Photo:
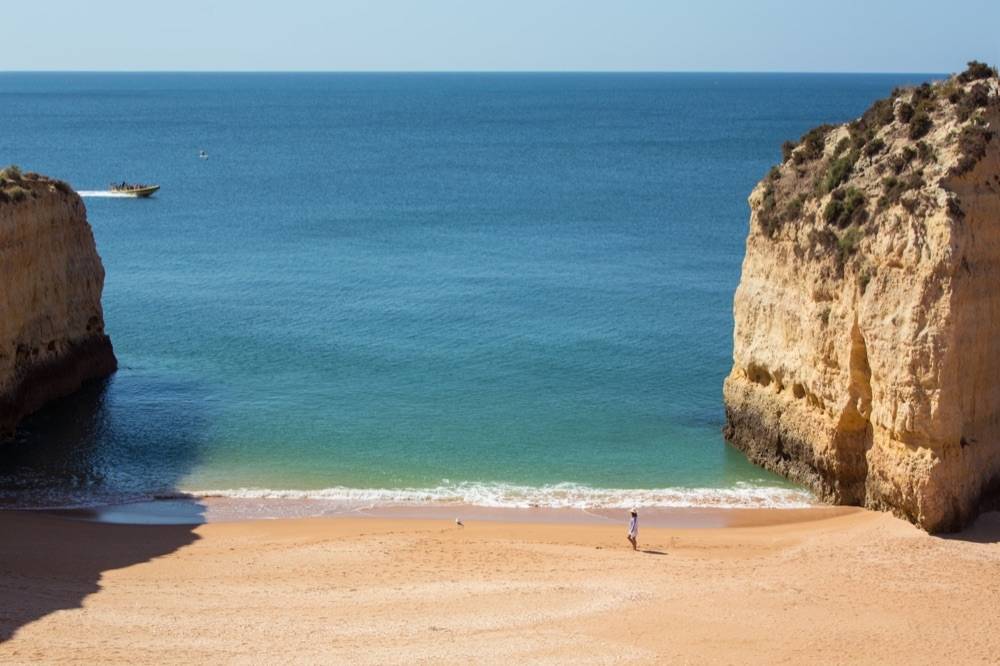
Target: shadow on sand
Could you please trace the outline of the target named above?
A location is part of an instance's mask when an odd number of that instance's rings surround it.
[[[14,441],[0,446],[0,505],[12,509],[0,513],[0,645],[10,640],[22,627],[56,611],[81,607],[86,597],[100,590],[104,572],[141,563],[173,552],[198,540],[194,530],[201,521],[202,507],[192,501],[179,524],[111,524],[94,520],[100,513],[85,510],[67,511],[16,510],[26,504],[36,506],[88,502],[97,504],[138,497],[145,493],[170,490],[193,467],[202,444],[206,420],[199,391],[189,386],[164,381],[125,370],[110,380],[89,384],[76,394],[46,407],[23,423]]]
[[[980,514],[970,526],[960,532],[939,535],[944,539],[986,544],[1000,543],[1000,511],[991,511]]]
[[[101,576],[107,571],[142,563],[173,552],[196,541],[195,525],[120,525],[83,521],[36,512],[5,512],[0,515],[0,596],[4,600],[0,609],[0,645],[11,639],[19,629],[56,611],[81,607],[86,597],[101,590]]]

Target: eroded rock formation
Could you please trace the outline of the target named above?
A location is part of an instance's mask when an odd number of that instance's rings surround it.
[[[783,149],[785,159],[750,194],[751,220],[741,280],[735,296],[734,366],[724,385],[728,439],[757,463],[807,485],[826,501],[890,510],[931,531],[952,531],[969,522],[1000,488],[1000,136],[1000,82],[996,70],[972,62],[968,71],[945,81],[896,91],[849,125],[819,127]]]
[[[118,367],[109,337],[105,334],[101,298],[105,275],[81,198],[64,183],[10,168],[0,171],[0,439],[11,434],[20,420],[49,401],[75,392],[83,382],[111,374]]]

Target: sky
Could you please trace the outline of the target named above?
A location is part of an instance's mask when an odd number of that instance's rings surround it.
[[[526,70],[631,71],[960,72],[969,58],[1000,63],[1000,0],[682,0],[267,0],[176,0],[156,1],[46,0],[35,9],[4,13],[0,26],[0,70],[100,70],[521,71]]]

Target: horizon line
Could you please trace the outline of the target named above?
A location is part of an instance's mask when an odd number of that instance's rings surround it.
[[[772,74],[799,75],[803,74],[834,75],[866,74],[871,75],[951,75],[957,72],[886,71],[872,70],[720,70],[600,69],[440,69],[414,70],[374,69],[219,69],[108,69],[12,69],[0,70],[0,74]]]

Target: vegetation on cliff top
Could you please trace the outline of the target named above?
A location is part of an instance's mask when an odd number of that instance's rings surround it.
[[[985,63],[974,60],[967,63],[968,67],[967,70],[956,76],[960,82],[965,83],[976,80],[992,78],[1000,78],[1000,73],[996,67],[992,67]]]
[[[984,119],[987,114],[1000,113],[1000,76],[995,68],[973,60],[965,71],[941,82],[894,90],[888,98],[878,100],[857,119],[843,126],[822,125],[805,133],[798,141],[786,141],[782,146],[782,163],[771,170],[765,179],[755,211],[761,230],[769,238],[776,238],[784,227],[800,223],[811,224],[810,239],[834,257],[839,271],[858,251],[862,240],[896,205],[913,214],[937,204],[922,192],[930,178],[960,176],[972,170],[984,156],[997,131]],[[961,211],[957,202],[949,201],[949,210],[960,217]],[[950,166],[939,164],[939,153],[947,156]],[[865,284],[872,278],[866,267],[858,272],[866,274]]]
[[[36,198],[39,193],[40,186],[66,194],[72,193],[72,189],[68,184],[62,181],[48,178],[33,172],[22,172],[17,165],[10,165],[0,170],[0,204],[11,203],[17,204],[30,198]]]

